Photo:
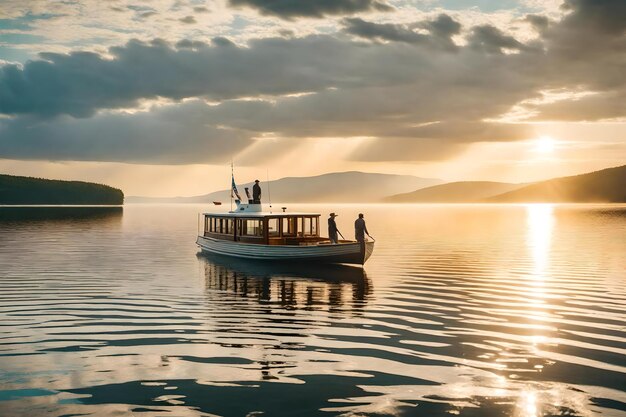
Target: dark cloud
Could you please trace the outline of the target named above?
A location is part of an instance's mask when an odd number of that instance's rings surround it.
[[[182,39],[175,44],[175,47],[179,49],[199,49],[203,48],[208,47],[208,44],[202,41],[199,41],[187,39]]]
[[[256,9],[262,14],[276,16],[285,19],[291,19],[301,17],[320,18],[330,15],[347,15],[361,12],[374,10],[379,11],[389,11],[394,9],[384,2],[373,0],[306,0],[302,1],[286,0],[229,0],[231,6],[238,7],[244,6]]]
[[[475,49],[479,49],[489,53],[502,53],[504,49],[521,51],[520,50],[527,49],[525,45],[518,41],[514,37],[505,34],[499,29],[491,25],[481,25],[473,27],[468,40],[470,46]]]
[[[390,41],[403,42],[411,44],[424,43],[428,40],[428,36],[415,32],[404,25],[394,24],[380,24],[365,21],[359,18],[347,18],[343,20],[344,26],[344,30],[348,33],[364,38],[369,39]]]
[[[207,7],[201,6],[195,6],[197,7],[193,7],[194,12],[199,13],[209,13],[210,11]]]
[[[234,47],[237,45],[226,37],[216,37],[211,40],[212,45],[220,47]]]
[[[461,32],[461,24],[448,15],[444,14],[440,14],[435,20],[429,21],[424,21],[421,25],[430,31],[434,35],[444,38],[448,38]]]
[[[626,28],[626,2],[622,0],[565,0],[562,6],[564,10],[571,12],[564,20],[565,26],[575,27],[581,30],[589,30],[596,32],[620,36],[624,35]]]
[[[197,23],[197,22],[194,16],[193,16],[190,15],[183,18],[180,18],[179,21],[186,24],[193,24]]]
[[[410,25],[403,24],[379,23],[369,22],[359,18],[346,18],[342,21],[345,32],[362,38],[378,41],[401,42],[409,44],[422,45],[427,45],[441,49],[453,50],[457,49],[450,36],[460,33],[461,25],[449,16],[441,13],[435,20],[428,20],[414,23]],[[418,33],[415,29],[420,28],[427,30],[429,34]]]
[[[149,11],[140,13],[139,14],[140,17],[145,19],[158,14],[156,11]]]
[[[569,0],[563,5],[569,12],[560,22],[552,24],[541,34],[546,49],[544,78],[559,83],[558,87],[566,88],[572,85],[574,90],[584,89],[601,93],[626,89],[626,31],[626,2],[603,0]]]
[[[531,24],[535,30],[541,33],[545,31],[550,25],[550,20],[545,16],[532,14],[528,14],[524,20]]]

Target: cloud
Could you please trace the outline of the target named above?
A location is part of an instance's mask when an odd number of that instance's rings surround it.
[[[473,28],[469,37],[469,45],[473,48],[482,50],[488,53],[502,53],[504,49],[520,51],[526,49],[525,45],[518,41],[514,37],[505,34],[499,29],[491,25],[481,25]]]
[[[291,19],[300,17],[321,18],[330,15],[347,15],[367,11],[390,11],[394,9],[386,3],[374,0],[316,0],[312,1],[308,0],[303,1],[285,0],[229,0],[231,6],[236,7],[244,6],[254,8],[264,15],[270,15],[279,17],[285,19]]]
[[[197,23],[197,22],[194,16],[189,15],[182,18],[180,18],[179,21],[185,24],[193,24]]]
[[[244,132],[207,125],[198,114],[198,103],[189,103],[178,106],[167,106],[140,113],[103,113],[88,119],[78,119],[67,116],[43,120],[31,117],[22,117],[0,123],[0,156],[7,159],[97,161],[166,164],[175,164],[223,162],[253,143],[250,136]]]
[[[362,38],[377,41],[400,42],[417,45],[423,45],[451,51],[455,51],[457,47],[451,39],[452,36],[460,33],[461,25],[446,14],[441,14],[434,20],[426,20],[409,24],[377,23],[366,21],[360,18],[346,18],[342,20],[345,32]],[[427,30],[429,34],[420,33],[415,30],[419,28]]]
[[[565,27],[575,27],[579,29],[590,30],[597,33],[602,33],[617,36],[623,36],[626,29],[626,2],[619,0],[565,0],[562,6],[564,10],[571,12],[564,20]]]
[[[536,30],[541,33],[545,31],[550,25],[550,21],[548,17],[541,15],[530,14],[525,17],[525,21],[529,22],[533,27]]]
[[[611,1],[568,0],[566,13],[560,21],[534,16],[531,23],[541,29],[539,38],[523,43],[504,30],[488,24],[464,28],[448,15],[405,23],[376,23],[357,18],[342,19],[343,31],[299,37],[250,39],[244,46],[224,37],[181,40],[174,45],[158,38],[150,42],[133,41],[109,49],[106,54],[79,51],[68,54],[46,54],[23,65],[5,64],[0,69],[0,134],[0,157],[184,163],[219,159],[250,150],[255,138],[267,136],[291,143],[311,138],[370,138],[350,157],[362,160],[423,160],[449,157],[476,142],[521,140],[532,135],[532,125],[492,122],[522,103],[541,120],[597,120],[624,117],[626,47],[620,21],[612,15],[623,10]],[[533,102],[544,90],[596,92],[577,101]],[[171,104],[132,114],[112,111],[134,108],[147,101],[164,99]],[[457,45],[451,40],[466,37]],[[363,38],[383,42],[363,42]]]
[[[442,38],[448,38],[452,36],[460,33],[461,29],[461,24],[453,19],[453,18],[446,14],[440,14],[435,20],[422,22],[422,26],[430,31],[432,34]]]
[[[552,87],[586,91],[595,93],[581,99],[575,98],[569,100],[528,107],[538,113],[533,119],[542,120],[587,121],[626,117],[626,111],[623,104],[626,97],[626,79],[623,74],[626,70],[626,3],[621,1],[605,0],[566,0],[562,7],[567,13],[560,22],[550,22],[546,25],[542,25],[541,38],[546,52],[542,59],[539,67],[544,78],[544,83]]]
[[[382,24],[365,21],[359,18],[347,18],[343,20],[346,32],[364,38],[369,39],[402,42],[413,44],[426,42],[428,38],[426,35],[418,33],[403,25],[386,23]]]
[[[252,42],[249,48],[238,48],[221,38],[216,38],[211,47],[195,42],[193,50],[184,44],[177,50],[161,39],[147,43],[132,41],[124,46],[110,48],[111,60],[93,52],[75,52],[67,55],[52,53],[41,54],[43,60],[29,61],[21,67],[14,65],[0,67],[0,114],[37,114],[43,116],[67,114],[77,117],[90,117],[97,109],[132,107],[140,100],[161,97],[178,100],[190,97],[204,96],[213,100],[219,100],[263,94],[286,94],[315,90],[333,85],[335,75],[346,64],[334,64],[332,73],[324,75],[323,71],[313,75],[312,68],[322,68],[328,59],[345,57],[350,46],[333,40],[311,38],[289,41],[282,39],[265,39]]]
[[[561,101],[545,105],[529,106],[530,110],[534,110],[538,113],[532,120],[589,121],[599,121],[607,119],[616,119],[626,117],[626,88],[619,90],[615,90],[592,94],[578,99]]]
[[[66,113],[76,117],[90,117],[98,109],[134,107],[140,99],[153,99],[159,97],[177,100],[193,97],[203,97],[215,101],[262,95],[282,95],[324,90],[328,88],[350,88],[399,84],[418,79],[430,59],[424,51],[410,51],[401,46],[374,45],[367,47],[329,35],[319,35],[296,39],[268,38],[251,41],[247,47],[238,47],[224,38],[215,38],[210,46],[201,42],[181,41],[176,48],[161,39],[147,43],[133,40],[124,46],[109,49],[110,59],[92,52],[74,52],[70,54],[41,53],[42,60],[30,61],[22,66],[11,65],[0,67],[0,113],[13,115],[32,114],[48,117]]]

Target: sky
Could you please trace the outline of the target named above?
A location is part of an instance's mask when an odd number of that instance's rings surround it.
[[[239,182],[355,170],[413,175],[446,180],[479,180],[529,182],[626,164],[626,1],[620,0],[5,0],[0,0],[0,173],[100,182],[121,188],[126,195],[181,196],[202,194],[229,186],[231,160]]]

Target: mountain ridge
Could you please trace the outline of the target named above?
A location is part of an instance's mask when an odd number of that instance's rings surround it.
[[[515,202],[526,202],[531,203],[535,202],[556,203],[621,203],[626,202],[626,165],[622,165],[582,174],[556,178],[531,184],[521,188],[488,198],[486,202],[510,203]]]
[[[457,181],[423,188],[407,193],[403,193],[389,196],[383,199],[383,202],[392,203],[450,203],[481,202],[486,198],[519,188],[523,187],[528,184],[521,184],[485,181]]]
[[[358,171],[345,171],[328,173],[306,177],[298,177],[292,176],[270,181],[268,186],[267,182],[261,182],[263,193],[262,201],[267,202],[270,194],[274,202],[304,203],[327,202],[343,203],[356,202],[378,202],[390,192],[401,192],[409,190],[443,183],[441,179],[431,178],[424,178],[408,175],[373,173]],[[132,203],[209,203],[213,201],[230,202],[230,189],[224,189],[201,195],[186,197],[167,197],[159,198],[132,196],[127,197],[127,202]],[[245,187],[252,188],[253,182],[237,184],[240,195],[245,199]]]

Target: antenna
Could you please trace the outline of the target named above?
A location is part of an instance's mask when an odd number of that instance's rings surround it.
[[[270,184],[269,177],[269,168],[266,169],[266,174],[268,190],[268,198],[270,210],[270,214],[272,212],[271,207],[272,209],[271,198]]]
[[[231,183],[229,189],[230,187],[230,210],[232,213],[233,209],[233,191],[232,183],[234,176],[234,168],[232,158],[231,160]]]

